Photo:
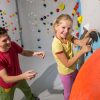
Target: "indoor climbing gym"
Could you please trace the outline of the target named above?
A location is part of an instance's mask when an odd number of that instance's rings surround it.
[[[0,0],[0,100],[100,100],[100,0]]]

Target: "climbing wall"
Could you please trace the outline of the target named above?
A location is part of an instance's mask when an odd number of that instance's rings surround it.
[[[85,57],[86,59],[85,63],[84,63],[79,72],[77,76],[73,85],[70,97],[70,100],[99,100],[100,98],[100,87],[99,83],[100,83],[99,81],[100,77],[99,73],[100,73],[99,71],[100,65],[99,66],[100,62],[100,36],[99,38],[100,32],[100,20],[99,22],[100,18],[100,12],[99,14],[100,6],[100,0],[93,0],[91,3],[91,0],[85,1],[86,0],[81,0],[82,8],[82,14],[84,18],[82,25],[83,28],[84,25],[88,27],[85,27],[90,30],[91,29],[96,29],[97,33],[98,31],[99,33],[97,40],[98,41],[93,42],[91,46],[92,46],[93,50],[93,53],[90,52],[88,55],[88,56]],[[91,6],[92,5],[94,6]]]
[[[15,0],[0,0],[0,27],[5,27],[3,28],[7,29],[9,34],[12,39],[13,40],[17,42],[19,44],[21,44],[20,33],[18,21],[18,16],[17,15],[18,13],[16,8],[16,4]]]
[[[41,60],[38,58],[24,58],[23,60],[19,60],[21,61],[23,71],[30,69],[33,69],[38,72],[38,75],[34,80],[28,81],[31,87],[33,93],[40,97],[41,99],[42,100],[63,100],[63,88],[61,83],[59,77],[57,70],[57,66],[55,61],[52,55],[51,48],[52,41],[55,34],[52,27],[53,22],[56,18],[58,16],[61,14],[70,14],[74,21],[74,26],[73,24],[74,31],[73,35],[74,35],[77,37],[79,37],[80,28],[81,28],[82,19],[81,12],[80,1],[78,0],[18,0],[18,4],[19,10],[20,20],[22,28],[22,30],[23,44],[26,49],[30,49],[40,51],[42,50],[46,52],[46,56],[45,59]],[[19,95],[19,99],[24,96],[22,95],[18,90],[17,95]],[[25,99],[24,97],[23,100]]]
[[[70,1],[68,0],[51,0],[53,1],[45,0],[40,0],[42,1],[34,0],[19,0],[19,12],[21,17],[20,20],[22,24],[23,28],[23,36],[24,46],[30,48],[30,45],[29,47],[28,42],[30,42],[32,46],[32,48],[41,50],[51,51],[51,46],[50,48],[51,42],[55,34],[54,33],[52,26],[53,22],[57,16],[58,16],[63,13],[70,14],[75,20],[74,26],[75,35],[77,36],[79,35],[79,31],[80,25],[82,22],[82,17],[80,11],[80,4],[79,0]],[[78,18],[78,16],[80,21],[79,23]]]
[[[82,0],[80,0],[81,2],[81,7],[82,9],[81,10],[83,18],[83,21],[81,25],[81,30],[82,32],[80,33],[83,33],[83,26],[87,26],[88,31],[89,30],[94,29],[96,29],[97,33],[98,31],[100,35],[100,30],[99,25],[100,27],[100,20],[99,22],[100,18],[99,20],[100,16],[99,12],[100,8],[100,0],[93,0],[92,2],[93,6],[91,6],[91,0],[86,1]],[[94,52],[97,48],[100,48],[100,39],[98,36],[98,40],[96,43],[96,41],[93,43],[92,43],[91,47],[92,46]],[[93,53],[89,52],[88,56],[86,56],[86,59]]]

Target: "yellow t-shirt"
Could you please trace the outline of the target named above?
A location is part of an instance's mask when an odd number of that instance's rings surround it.
[[[66,75],[75,71],[75,64],[72,66],[68,68],[69,67],[65,67],[65,65],[57,58],[56,53],[61,52],[63,51],[69,60],[70,59],[73,57],[73,53],[72,44],[70,40],[71,39],[70,37],[69,41],[66,42],[68,43],[62,43],[58,38],[54,37],[52,44],[52,52],[55,59],[57,63],[58,67],[56,68],[58,68],[58,72],[63,75]]]

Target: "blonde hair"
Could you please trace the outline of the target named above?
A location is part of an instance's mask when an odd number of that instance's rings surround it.
[[[55,21],[53,23],[53,28],[56,33],[55,27],[60,24],[60,21],[63,20],[68,20],[73,22],[73,21],[70,15],[66,14],[61,14],[61,15],[57,17]]]

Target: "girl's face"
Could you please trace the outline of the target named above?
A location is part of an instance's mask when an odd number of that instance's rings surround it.
[[[64,19],[60,21],[59,26],[58,24],[55,28],[56,32],[56,36],[61,39],[66,39],[68,35],[71,31],[72,27],[72,21],[68,20],[64,20]]]

